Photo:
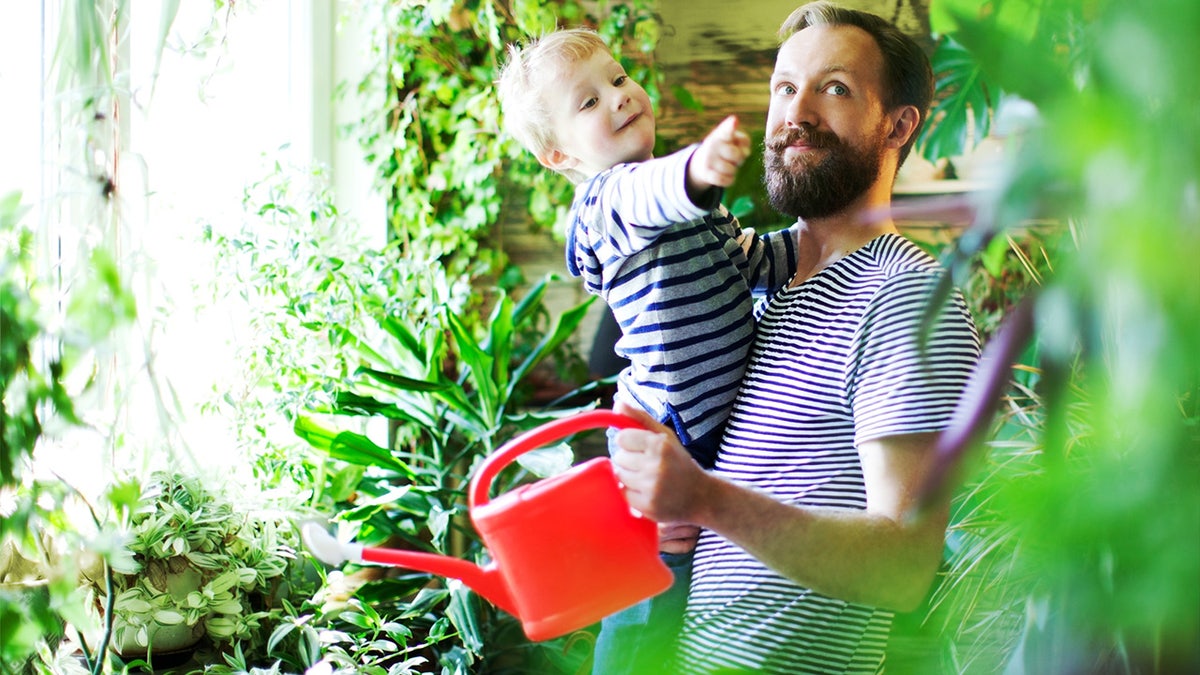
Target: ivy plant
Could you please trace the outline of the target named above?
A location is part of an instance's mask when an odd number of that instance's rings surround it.
[[[594,27],[609,43],[621,62],[657,102],[661,76],[652,59],[661,28],[651,0],[597,3],[553,0],[498,1],[478,0],[415,3],[398,0],[370,0],[363,9],[379,17],[372,55],[374,66],[353,90],[363,97],[368,114],[352,123],[348,130],[358,138],[388,200],[390,235],[400,242],[402,255],[443,263],[452,278],[475,278],[503,271],[506,257],[493,240],[507,200],[516,203],[518,211],[526,210],[536,224],[551,226],[564,214],[572,189],[567,181],[540,166],[503,133],[494,84],[508,45],[565,25]]]

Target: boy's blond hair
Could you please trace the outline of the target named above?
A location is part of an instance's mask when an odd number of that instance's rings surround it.
[[[595,31],[584,28],[558,30],[527,42],[524,47],[508,45],[509,60],[501,70],[497,83],[497,89],[505,130],[540,161],[557,143],[551,127],[550,111],[544,99],[548,92],[547,85],[551,84],[565,66],[584,60],[601,50],[609,50],[608,46]],[[583,177],[578,171],[565,170],[560,172],[577,184]]]

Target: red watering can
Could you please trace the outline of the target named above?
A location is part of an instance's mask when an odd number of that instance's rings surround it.
[[[470,517],[494,560],[483,567],[465,561],[435,554],[340,543],[315,523],[306,524],[301,532],[306,545],[320,561],[336,566],[347,560],[401,566],[460,580],[498,607],[518,617],[530,640],[546,640],[589,626],[604,617],[668,589],[673,576],[658,556],[657,524],[630,509],[607,457],[594,458],[565,472],[518,488],[489,501],[489,490],[496,475],[520,455],[580,431],[601,427],[644,428],[636,419],[607,410],[597,410],[545,424],[513,439],[485,460],[469,485]]]

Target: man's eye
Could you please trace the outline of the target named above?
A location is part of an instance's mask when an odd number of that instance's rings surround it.
[[[792,96],[797,93],[797,89],[793,86],[789,84],[783,84],[776,88],[778,93],[787,96]]]
[[[838,84],[834,84],[829,87],[829,92],[837,96],[843,96],[848,94],[849,90],[844,85]]]

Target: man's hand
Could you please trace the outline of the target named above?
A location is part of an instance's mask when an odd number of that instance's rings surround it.
[[[729,187],[734,181],[737,171],[749,156],[751,147],[749,136],[738,127],[738,119],[734,116],[730,116],[725,119],[707,136],[693,155],[688,165],[688,175],[689,185],[699,193],[711,187]]]
[[[624,485],[626,497],[631,507],[660,523],[675,525],[690,522],[695,509],[700,505],[699,498],[707,475],[683,448],[673,432],[636,407],[618,403],[614,410],[638,419],[647,429],[622,429],[616,437],[617,450],[612,458],[617,479]],[[660,529],[660,534],[670,538],[689,537],[693,535],[683,534],[683,529]]]

